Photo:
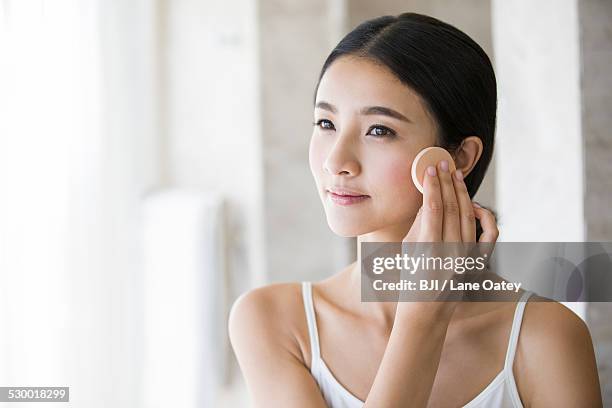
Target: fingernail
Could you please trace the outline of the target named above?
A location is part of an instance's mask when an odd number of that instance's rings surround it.
[[[436,176],[436,170],[434,166],[428,166],[427,171],[427,173],[431,176]]]
[[[441,170],[445,172],[447,172],[449,168],[449,166],[448,161],[444,160],[443,159],[440,163]]]
[[[458,181],[462,181],[463,179],[463,174],[461,170],[459,168],[457,171],[456,169],[455,175]]]
[[[473,202],[473,205],[479,208],[482,208],[481,205],[477,204],[479,203]]]

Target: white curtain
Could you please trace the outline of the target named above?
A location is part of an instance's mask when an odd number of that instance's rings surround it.
[[[0,0],[0,368],[0,386],[69,386],[72,407],[138,407],[141,358],[141,261],[138,249],[140,196],[157,177],[153,161],[155,141],[151,84],[154,75],[149,72],[152,40],[148,1],[125,2],[94,0]],[[111,16],[128,8],[138,18],[133,25]],[[138,49],[125,49],[137,43]]]

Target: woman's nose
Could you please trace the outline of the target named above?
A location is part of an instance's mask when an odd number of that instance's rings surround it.
[[[354,142],[350,141],[348,137],[343,138],[339,137],[329,152],[323,164],[324,170],[331,175],[343,174],[356,175],[360,170],[359,160],[354,152]]]

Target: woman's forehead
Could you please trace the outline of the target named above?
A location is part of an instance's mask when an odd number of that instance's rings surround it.
[[[422,100],[418,94],[399,80],[389,69],[366,58],[354,57],[340,57],[330,65],[321,79],[317,93],[317,102],[324,101],[335,106],[340,111],[358,111],[365,106],[384,106],[394,109],[415,122],[428,120]]]

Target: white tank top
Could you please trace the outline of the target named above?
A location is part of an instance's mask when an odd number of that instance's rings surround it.
[[[523,408],[518,392],[512,370],[512,365],[517,345],[523,313],[527,301],[533,292],[525,291],[517,303],[515,311],[503,369],[476,397],[466,404],[462,408]],[[309,332],[312,359],[310,371],[316,381],[327,404],[331,408],[361,408],[364,403],[341,385],[321,358],[316,321],[312,298],[311,282],[304,281],[302,285],[302,291]]]

